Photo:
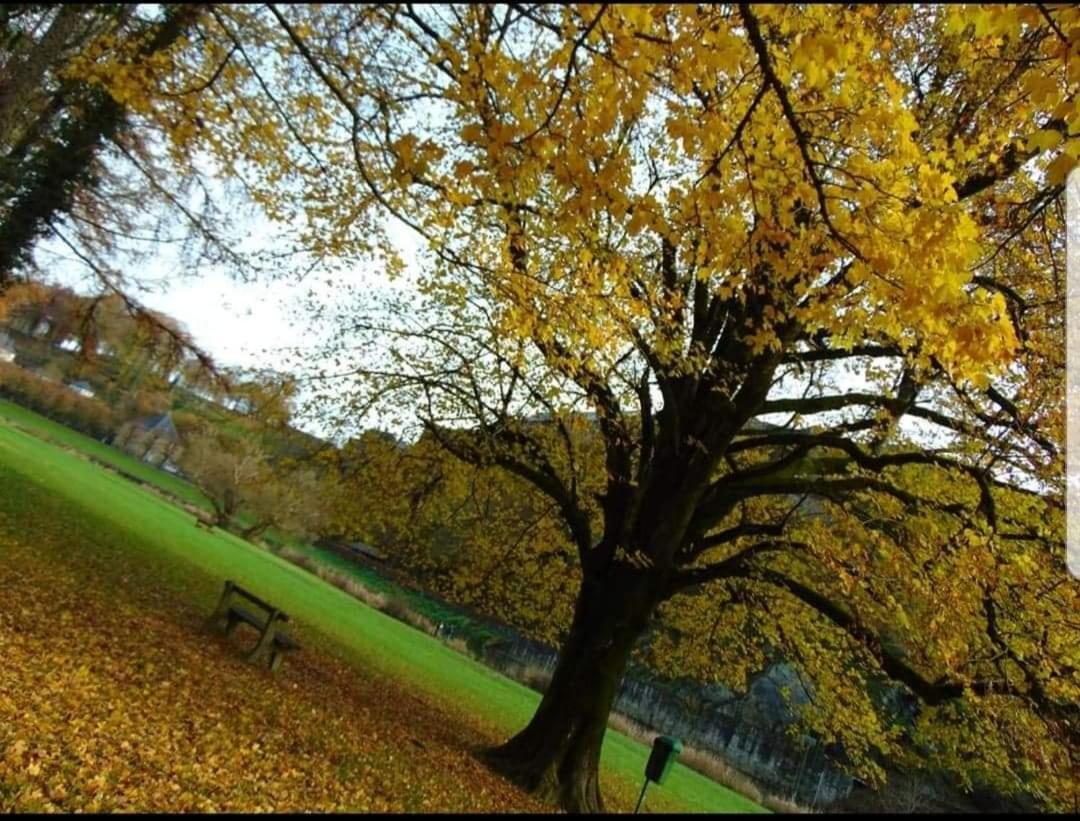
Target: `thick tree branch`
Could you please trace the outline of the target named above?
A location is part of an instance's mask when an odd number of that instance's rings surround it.
[[[592,541],[588,515],[581,509],[572,495],[535,443],[523,434],[505,428],[484,430],[478,434],[471,431],[451,431],[436,424],[429,419],[424,421],[425,427],[448,452],[465,462],[476,465],[497,465],[527,481],[554,501],[558,506],[583,563]],[[527,453],[530,461],[516,454]],[[479,435],[484,441],[476,441]]]
[[[881,639],[875,632],[864,625],[853,615],[827,597],[804,584],[776,571],[768,570],[746,572],[745,578],[766,583],[787,592],[810,607],[849,635],[865,649],[890,678],[905,685],[925,704],[933,706],[962,696],[966,686],[977,692],[986,692],[994,687],[988,683],[974,683],[966,685],[944,679],[931,680],[885,647]]]

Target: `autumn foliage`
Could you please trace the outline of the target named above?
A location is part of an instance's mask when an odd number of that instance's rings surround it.
[[[19,366],[8,363],[0,363],[0,395],[97,439],[105,439],[112,435],[118,420],[112,408],[101,400],[82,396],[61,382],[43,378]]]

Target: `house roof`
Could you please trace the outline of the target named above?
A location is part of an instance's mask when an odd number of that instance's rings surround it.
[[[368,556],[375,559],[384,560],[387,556],[377,549],[363,542],[348,542],[347,546],[355,552]]]
[[[136,424],[141,430],[171,439],[179,439],[179,434],[171,417],[171,413],[163,414],[145,417],[139,420]]]

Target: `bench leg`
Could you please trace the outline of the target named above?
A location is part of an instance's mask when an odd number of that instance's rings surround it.
[[[230,636],[234,631],[240,622],[240,619],[231,613],[227,613],[227,621],[224,632],[226,636]]]
[[[208,630],[214,630],[218,629],[218,625],[225,617],[229,607],[233,584],[227,583],[217,606],[214,612],[207,621],[206,626]],[[231,627],[226,627],[226,632],[230,631]]]
[[[248,662],[254,662],[272,643],[276,629],[276,619],[271,618],[263,631],[257,644],[247,657]]]
[[[281,664],[283,654],[279,651],[272,651],[271,654],[269,664],[269,668],[272,673],[276,673]]]

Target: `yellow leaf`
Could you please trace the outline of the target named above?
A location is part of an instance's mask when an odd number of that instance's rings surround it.
[[[1027,144],[1028,150],[1041,151],[1049,150],[1057,146],[1062,141],[1062,136],[1059,131],[1051,129],[1045,129],[1037,132],[1027,139]]]
[[[1057,185],[1063,182],[1073,168],[1076,167],[1078,161],[1076,157],[1064,152],[1047,166],[1047,174],[1048,182],[1052,185]]]
[[[462,139],[468,142],[477,143],[483,141],[484,132],[482,126],[476,123],[471,123],[462,128],[461,133]]]

